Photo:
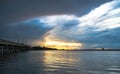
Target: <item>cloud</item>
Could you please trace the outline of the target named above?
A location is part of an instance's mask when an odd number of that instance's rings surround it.
[[[86,13],[87,13],[93,8],[100,5],[101,4],[112,0],[99,0],[101,1],[95,0],[89,0],[91,1],[87,0],[0,0],[0,22],[1,22],[0,24],[6,24],[15,23],[21,21],[23,21],[27,19],[30,19],[43,16],[52,15],[58,15],[62,14],[60,15],[67,14],[76,14],[80,16]]]
[[[0,27],[0,38],[2,39],[6,39],[14,41],[18,42],[17,41],[19,40],[19,42],[28,42],[26,43],[31,45],[34,40],[42,40],[42,36],[48,31],[52,28],[46,26],[38,20],[34,19],[34,20],[25,21],[20,23],[18,23],[11,25],[4,25]]]
[[[48,16],[40,17],[40,22],[47,24],[49,26],[55,26],[61,24],[61,25],[65,23],[66,22],[70,21],[71,19],[71,21],[74,20],[75,20],[76,16],[72,15],[61,15],[57,16],[59,15],[55,15],[53,16]]]
[[[102,1],[94,0],[82,0],[84,1],[76,0],[29,0],[29,2],[26,0],[22,0],[18,1],[14,0],[10,1],[1,0],[0,9],[0,25],[0,38],[3,38],[16,41],[18,40],[18,38],[23,41],[28,41],[28,43],[33,45],[36,43],[40,44],[40,41],[43,41],[48,39],[54,42],[55,41],[60,41],[70,43],[78,43],[82,44],[82,48],[97,48],[101,47],[110,48],[119,48],[120,44],[118,41],[120,41],[120,21],[119,23],[120,17],[120,0],[100,0]],[[26,21],[22,21],[20,20],[24,20],[27,19]],[[17,22],[20,21],[22,22]]]
[[[120,19],[118,13],[119,15],[119,11],[118,10],[120,10],[120,8],[118,7],[116,8],[116,7],[120,2],[120,1],[116,0],[118,1],[114,1],[106,3],[97,8],[96,8],[87,14],[83,16],[80,18],[79,18],[81,23],[78,25],[81,27],[89,26],[90,27],[94,27],[98,29],[96,30],[101,30],[109,28],[112,28],[119,27],[118,23],[119,25],[119,21],[118,20]],[[115,13],[116,9],[118,11],[118,12]]]
[[[61,40],[70,42],[73,41],[83,43],[84,46],[82,47],[87,48],[97,48],[101,47],[110,48],[118,48],[120,44],[118,41],[120,40],[119,35],[118,36],[120,29],[120,21],[119,23],[120,17],[119,12],[120,10],[119,5],[120,1],[118,0],[114,0],[116,1],[113,1],[103,4],[96,8],[92,10],[87,14],[84,15],[80,17],[73,15],[61,15],[55,16],[57,18],[58,16],[59,20],[58,19],[54,19],[54,23],[53,21],[52,23],[58,25],[53,28],[55,29],[50,30],[48,35],[46,37],[54,41],[56,41]],[[66,20],[68,21],[63,21],[69,16],[69,18],[73,18],[71,19]],[[50,16],[51,17],[54,18],[55,17],[54,16]],[[65,19],[61,18],[64,16]],[[62,22],[63,23],[59,23],[59,21]],[[46,18],[49,18],[49,15],[48,17]],[[50,24],[52,24],[51,23],[47,23]],[[115,46],[112,46],[113,45]]]

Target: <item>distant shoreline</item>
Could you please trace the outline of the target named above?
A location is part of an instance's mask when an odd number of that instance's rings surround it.
[[[55,51],[120,51],[120,49],[114,50],[115,49],[105,50],[84,50],[86,49],[82,50],[66,50],[58,49],[60,50],[57,49],[55,50],[52,51]],[[37,51],[49,51],[50,50],[51,51],[53,50],[52,49],[47,50],[45,49],[40,50],[42,49],[36,49],[38,50],[34,49],[32,49],[30,50]]]

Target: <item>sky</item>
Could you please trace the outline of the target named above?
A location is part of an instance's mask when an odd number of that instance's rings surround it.
[[[5,39],[13,41],[26,43],[32,46],[44,46],[53,48],[64,49],[73,49],[94,48],[120,48],[120,0],[0,0],[0,39]]]

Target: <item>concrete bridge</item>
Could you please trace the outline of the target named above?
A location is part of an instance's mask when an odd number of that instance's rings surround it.
[[[20,43],[18,43],[11,41],[0,39],[0,54],[8,54],[17,52],[29,50],[27,49],[31,48],[27,45]]]

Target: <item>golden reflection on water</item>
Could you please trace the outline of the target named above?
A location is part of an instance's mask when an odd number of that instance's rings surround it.
[[[75,53],[71,53],[63,51],[45,51],[44,54],[45,55],[44,58],[44,66],[45,66],[47,70],[51,71],[60,69],[61,68],[69,68],[67,67],[71,68],[69,67],[74,67],[74,65],[77,64],[75,63],[79,61],[75,58]],[[76,54],[76,56],[77,56],[77,55]]]

